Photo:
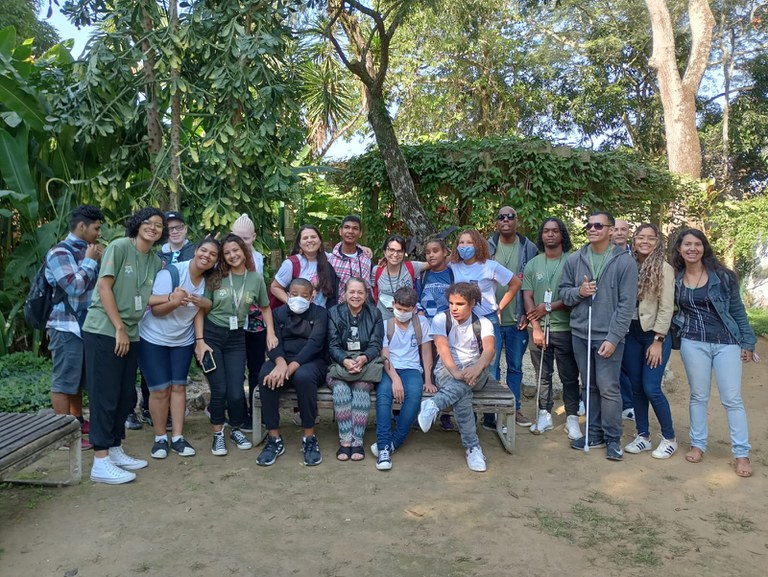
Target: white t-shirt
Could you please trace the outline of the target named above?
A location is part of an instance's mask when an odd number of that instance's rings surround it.
[[[395,321],[393,334],[391,342],[387,337],[387,321],[383,321],[384,329],[383,348],[389,348],[389,355],[390,361],[393,367],[400,370],[411,369],[423,371],[419,353],[419,348],[421,344],[432,341],[432,337],[429,335],[430,325],[429,321],[423,316],[414,316],[414,322],[420,322],[421,328],[422,339],[421,343],[417,343],[417,336],[411,322],[406,329],[401,329]]]
[[[492,260],[487,260],[483,263],[477,262],[470,265],[463,263],[449,263],[454,273],[454,282],[468,282],[478,285],[482,296],[481,301],[477,303],[473,310],[478,316],[485,316],[494,312],[499,308],[496,298],[496,285],[508,285],[513,277],[513,273],[502,265]]]
[[[472,324],[472,315],[461,325],[453,318],[450,335],[446,335],[446,314],[451,314],[444,312],[436,315],[433,319],[429,333],[430,337],[439,336],[447,336],[452,358],[457,367],[462,369],[478,361],[481,355]],[[494,336],[493,324],[487,319],[480,315],[481,341],[488,336]],[[442,358],[437,362],[437,368],[443,367]]]
[[[303,255],[295,255],[298,257],[300,266],[299,277],[308,280],[316,289],[318,282],[317,261],[310,261]],[[290,259],[285,259],[275,275],[274,279],[287,291],[290,284],[293,279],[293,264]],[[325,307],[327,299],[325,295],[316,290],[314,299],[314,303],[321,307]]]
[[[194,343],[194,329],[193,322],[198,309],[194,304],[180,306],[165,316],[155,317],[148,306],[139,325],[139,333],[141,338],[156,345],[167,346],[184,346]],[[205,289],[205,280],[203,279],[198,286],[194,286],[189,275],[189,269],[190,261],[174,264],[179,273],[179,287],[191,294],[203,296]],[[170,272],[164,269],[158,272],[153,287],[152,295],[166,295],[172,292],[172,281]]]
[[[373,286],[378,269],[383,268],[378,283],[378,301],[377,306],[381,313],[383,319],[393,318],[394,293],[401,287],[408,287],[415,288],[414,280],[419,278],[422,271],[426,263],[416,261],[412,261],[415,279],[412,279],[409,271],[404,262],[401,265],[397,275],[390,275],[385,264],[382,268],[378,265],[372,267],[370,280],[371,286]]]

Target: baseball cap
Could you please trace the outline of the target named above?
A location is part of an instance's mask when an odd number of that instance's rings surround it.
[[[167,221],[174,220],[178,220],[182,222],[183,223],[185,223],[185,220],[181,212],[177,211],[170,211],[165,213],[166,222]]]

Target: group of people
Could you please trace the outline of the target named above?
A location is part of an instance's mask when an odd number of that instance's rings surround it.
[[[406,240],[395,234],[385,240],[382,259],[374,265],[372,251],[359,244],[363,224],[354,214],[343,218],[339,242],[327,253],[319,230],[310,224],[300,227],[291,251],[266,289],[262,255],[254,249],[255,227],[246,214],[241,216],[222,240],[208,236],[195,246],[187,239],[184,215],[146,207],[127,220],[125,237],[111,242],[103,253],[97,241],[103,216],[96,207],[82,206],[73,211],[69,236],[46,255],[47,279],[65,290],[67,298],[54,307],[47,329],[54,361],[52,400],[55,412],[77,415],[94,451],[91,480],[111,484],[129,483],[148,462],[126,454],[121,445],[135,407],[137,366],[145,384],[145,420],[154,426],[153,459],[196,454],[183,433],[187,378],[192,356],[196,357],[210,384],[211,452],[219,457],[228,453],[227,438],[237,449],[251,449],[252,398],[258,387],[267,439],[256,464],[270,467],[285,450],[280,428],[279,398],[284,390],[295,389],[305,465],[315,466],[323,460],[315,432],[318,388],[326,383],[332,391],[339,436],[338,461],[362,461],[366,455],[363,438],[371,406],[371,391],[376,390],[376,441],[370,448],[379,470],[386,470],[416,424],[426,433],[439,418],[440,428],[459,431],[468,467],[474,472],[487,470],[472,406],[472,392],[501,377],[501,354],[506,355],[506,383],[516,400],[516,424],[538,435],[554,428],[552,378],[556,366],[562,382],[567,434],[574,449],[606,448],[606,458],[620,461],[625,453],[652,451],[653,458],[670,458],[679,444],[661,381],[674,341],[678,341],[691,389],[689,462],[700,463],[707,448],[707,408],[713,371],[728,420],[736,474],[751,477],[746,414],[741,397],[741,363],[752,360],[756,339],[748,323],[736,275],[718,261],[702,231],[684,229],[675,240],[672,266],[666,262],[663,236],[654,224],[640,224],[631,236],[629,225],[602,211],[592,213],[585,226],[588,243],[574,251],[568,229],[559,218],[545,219],[534,243],[517,231],[518,213],[510,206],[501,207],[496,216],[496,233],[486,240],[475,228],[460,232],[453,251],[437,236],[425,241],[425,262],[406,260]],[[530,421],[521,411],[522,358],[527,348],[534,366],[538,414]],[[637,436],[622,448],[623,417],[635,419]],[[661,439],[654,449],[649,423],[649,405],[660,423]],[[89,391],[90,423],[82,418],[82,387]],[[495,414],[481,417],[482,427],[496,430]],[[582,401],[588,416],[582,433],[579,416]]]

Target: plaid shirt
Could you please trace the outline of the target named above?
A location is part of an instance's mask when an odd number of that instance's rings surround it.
[[[54,288],[57,284],[65,291],[69,304],[76,313],[80,313],[86,310],[91,303],[93,291],[96,285],[98,274],[98,263],[90,258],[85,258],[87,243],[76,236],[70,233],[63,242],[74,248],[75,257],[67,249],[55,246],[46,254],[46,279]],[[77,318],[68,312],[63,301],[54,306],[46,328],[72,333],[81,336],[80,325]]]
[[[353,276],[360,277],[364,279],[369,286],[370,280],[372,264],[370,259],[363,252],[362,248],[358,246],[356,256],[351,257],[346,255],[341,252],[342,243],[338,243],[333,249],[328,259],[337,276],[338,282],[338,303],[345,303],[345,287],[347,280]]]

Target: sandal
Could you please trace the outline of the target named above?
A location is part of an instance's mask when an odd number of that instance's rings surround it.
[[[362,461],[365,457],[365,452],[363,446],[355,446],[351,447],[350,446],[351,452],[350,460],[354,461]]]
[[[735,470],[736,474],[740,477],[745,478],[751,477],[753,473],[750,460],[748,457],[740,457],[735,459],[733,463]]]
[[[336,456],[337,460],[344,462],[350,460],[352,452],[352,446],[339,446],[338,451],[337,449]]]
[[[688,462],[693,463],[699,463],[703,460],[704,452],[698,447],[693,446],[690,450],[686,453],[685,458]]]

